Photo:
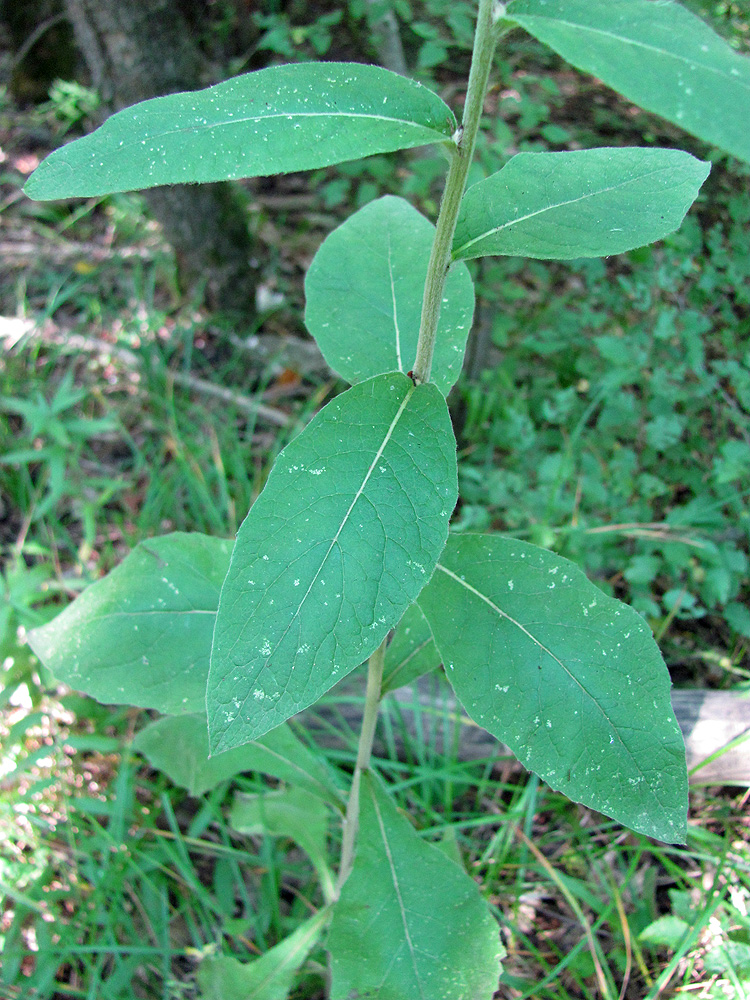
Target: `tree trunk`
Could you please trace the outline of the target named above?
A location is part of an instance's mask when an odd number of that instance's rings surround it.
[[[405,76],[408,72],[397,19],[392,9],[383,9],[383,4],[378,0],[367,0],[370,28],[373,36],[373,40],[381,65],[388,69]]]
[[[71,79],[74,75],[77,57],[72,30],[62,10],[62,0],[14,0],[4,3],[0,0],[0,28],[2,32],[0,47],[3,57],[0,73],[3,84],[7,84],[13,97],[22,105],[46,100],[52,83],[57,79]]]
[[[201,57],[174,0],[65,0],[65,7],[95,85],[105,103],[116,110],[152,97],[200,87]],[[255,280],[250,268],[252,248],[241,191],[227,182],[207,185],[178,185],[146,190],[143,196],[176,253],[180,280],[185,292],[204,286],[209,306],[249,314],[255,310]]]

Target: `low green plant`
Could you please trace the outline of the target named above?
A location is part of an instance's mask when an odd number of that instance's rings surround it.
[[[467,456],[458,468],[463,505],[458,530],[485,530],[490,526],[546,544],[583,565],[597,576],[615,579],[618,591],[659,629],[670,617],[693,622],[709,614],[721,614],[732,628],[746,636],[750,619],[742,602],[748,576],[750,449],[750,418],[746,404],[749,355],[744,345],[748,324],[718,303],[726,298],[741,307],[744,282],[725,279],[725,260],[737,271],[747,264],[745,228],[730,222],[711,230],[711,245],[704,253],[699,226],[686,224],[657,249],[641,248],[608,267],[600,260],[574,262],[565,268],[521,267],[521,261],[492,262],[483,275],[494,304],[521,295],[533,299],[520,330],[500,309],[491,316],[489,333],[502,358],[463,391],[465,414],[462,434]],[[725,398],[727,406],[714,406],[717,396]]]
[[[27,685],[33,673],[36,661],[24,639],[28,631],[49,621],[57,612],[52,602],[56,589],[51,578],[51,568],[49,562],[29,567],[19,553],[15,552],[5,558],[0,578],[0,662],[3,666],[3,702],[7,702],[20,685]]]
[[[256,26],[262,33],[257,45],[258,50],[266,50],[282,56],[287,59],[299,58],[301,49],[303,59],[307,48],[320,58],[327,53],[333,40],[332,32],[342,19],[343,12],[339,10],[315,17],[308,25],[292,25],[286,12],[269,14],[257,13],[252,16]]]
[[[62,136],[74,129],[79,129],[96,114],[100,103],[98,93],[74,81],[54,80],[49,91],[49,99],[38,108],[37,113],[41,120],[51,122],[57,133]]]
[[[457,494],[456,450],[446,398],[460,371],[475,299],[465,261],[490,254],[566,260],[620,253],[664,237],[678,227],[708,173],[708,165],[677,149],[629,148],[519,154],[488,178],[466,188],[496,43],[512,29],[523,28],[572,62],[652,111],[741,157],[750,158],[745,116],[750,65],[679,4],[630,0],[480,0],[462,123],[432,91],[378,67],[341,63],[278,65],[196,93],[171,95],[119,112],[93,134],[50,155],[25,187],[32,198],[88,197],[168,183],[209,181],[313,168],[368,155],[437,142],[450,163],[436,228],[405,200],[391,196],[367,204],[325,240],[307,275],[307,325],[334,370],[353,385],[327,405],[281,454],[234,541],[180,533],[144,541],[112,572],[31,637],[32,647],[55,676],[103,701],[153,707],[166,715],[139,734],[137,744],[155,764],[199,791],[240,770],[261,770],[284,782],[273,795],[236,804],[236,825],[293,837],[307,851],[319,876],[323,905],[290,936],[247,967],[219,957],[203,963],[199,977],[206,996],[287,996],[296,971],[327,926],[331,998],[421,996],[427,1000],[490,997],[497,985],[502,953],[497,928],[478,887],[448,853],[422,839],[396,807],[370,762],[379,704],[385,684],[405,683],[440,662],[465,712],[505,743],[551,786],[647,835],[678,844],[686,837],[687,780],[683,742],[670,704],[669,678],[650,630],[638,613],[598,590],[570,561],[529,543],[490,534],[448,533]],[[351,786],[346,794],[294,736],[286,722],[365,660],[369,663],[363,722]],[[331,872],[323,850],[331,813],[343,819],[339,871]],[[388,658],[392,647],[408,651],[402,665]],[[658,428],[662,437],[672,432],[668,411]]]
[[[71,517],[81,524],[85,544],[90,548],[94,543],[96,513],[123,485],[109,476],[92,474],[99,471],[92,445],[101,436],[116,431],[117,423],[110,414],[94,415],[99,403],[86,389],[75,389],[73,371],[70,367],[47,396],[38,388],[30,399],[7,394],[0,401],[0,430],[6,443],[12,440],[16,447],[5,447],[0,458],[0,481],[7,496],[14,496],[16,508],[24,511],[31,526],[53,516]],[[82,469],[87,461],[91,472],[86,476]],[[88,403],[87,412],[80,412],[83,403]]]

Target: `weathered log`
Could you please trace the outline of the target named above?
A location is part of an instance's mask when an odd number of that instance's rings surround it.
[[[473,722],[460,710],[447,685],[438,675],[428,675],[417,684],[397,690],[384,699],[376,751],[381,753],[394,746],[400,757],[415,754],[419,739],[428,740],[435,753],[450,752],[455,745],[459,761],[502,759],[512,756],[510,750]],[[685,740],[690,781],[697,784],[750,784],[750,694],[702,689],[675,689],[672,693],[673,708]],[[345,686],[337,689],[334,698],[304,713],[305,725],[315,729],[317,742],[329,746],[349,744],[350,740],[337,738],[336,733],[348,728],[351,733],[359,730],[363,702],[352,695],[353,686],[345,681]]]
[[[672,703],[686,742],[688,767],[692,772],[691,781],[703,784],[738,784],[750,783],[750,698],[746,693],[701,689],[677,689],[672,691]],[[707,760],[715,754],[715,759]]]

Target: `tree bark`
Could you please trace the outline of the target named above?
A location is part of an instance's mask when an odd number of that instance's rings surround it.
[[[57,79],[70,79],[74,74],[77,56],[71,28],[62,11],[62,0],[14,0],[4,3],[0,0],[0,50],[3,56],[0,66],[1,82],[9,87],[10,93],[20,104],[37,103],[47,99],[51,84]]]
[[[174,0],[65,0],[65,7],[92,78],[104,102],[114,111],[155,96],[201,87],[201,57]],[[209,306],[251,315],[255,306],[255,279],[250,267],[252,245],[240,188],[228,183],[204,185],[178,185],[145,190],[145,200],[175,251],[182,290],[192,292],[204,285]]]
[[[407,76],[408,72],[397,19],[392,9],[382,9],[383,5],[379,0],[367,0],[369,24],[373,35],[373,40],[381,65],[401,75]]]

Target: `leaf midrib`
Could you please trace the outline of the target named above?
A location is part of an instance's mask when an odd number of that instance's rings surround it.
[[[187,609],[181,610],[165,608],[163,609],[158,609],[138,611],[118,611],[104,612],[100,614],[87,616],[87,621],[92,622],[105,620],[110,618],[125,617],[141,617],[167,615],[191,615],[195,614],[216,616],[216,608],[212,609]]]
[[[401,334],[398,317],[398,308],[396,295],[395,280],[393,270],[391,239],[390,229],[387,233],[388,255],[388,270],[392,303],[392,320],[394,329],[395,337],[397,368],[399,371],[403,371],[403,367],[401,347]]]
[[[562,25],[575,31],[586,32],[601,35],[622,43],[667,57],[691,67],[696,67],[706,72],[715,74],[725,80],[733,82],[750,91],[750,85],[744,82],[741,77],[734,75],[719,68],[703,64],[696,58],[689,58],[673,51],[610,31],[574,21],[532,13],[527,15],[518,15],[515,19],[519,25],[523,27],[523,19],[543,21],[553,25]]]
[[[297,619],[315,583],[322,572],[325,565],[344,528],[348,522],[357,503],[364,492],[373,472],[394,432],[411,398],[416,390],[416,386],[410,385],[391,422],[381,444],[377,450],[373,459],[342,520],[323,557],[306,591],[300,600],[296,609],[293,613],[287,626],[274,647],[270,655],[266,659],[262,669],[267,666]],[[246,706],[251,696],[251,691],[249,690],[238,709],[238,716]]]
[[[396,870],[385,826],[379,804],[372,790],[369,790],[375,812],[387,860],[389,867],[402,925],[414,976],[421,1000],[425,1000],[418,968],[415,948],[411,938],[407,914],[407,910],[402,897],[399,877]]]
[[[596,707],[608,724],[624,750],[636,765],[637,771],[641,771],[631,752],[620,735],[619,728],[612,720],[596,698],[562,660],[538,639],[524,626],[501,608],[490,598],[439,562],[435,568],[440,570],[485,603],[499,616],[518,628],[527,638],[559,665],[570,678]]]
[[[541,208],[487,230],[453,250],[454,259],[476,244],[518,224],[541,215],[584,201],[589,198],[595,198],[639,182],[655,175],[673,170],[673,167],[661,167],[661,168],[640,174],[604,188],[591,192]]]
[[[114,152],[121,154],[146,143],[148,147],[171,136],[187,135],[216,130],[232,126],[244,126],[249,124],[265,122],[274,119],[319,118],[324,119],[333,118],[360,119],[386,122],[391,124],[429,132],[441,137],[440,141],[450,141],[449,136],[434,126],[413,121],[413,120],[361,112],[296,112],[274,113],[209,122],[176,128],[149,134],[143,139],[137,139],[119,146]],[[93,138],[97,133],[91,133]]]

